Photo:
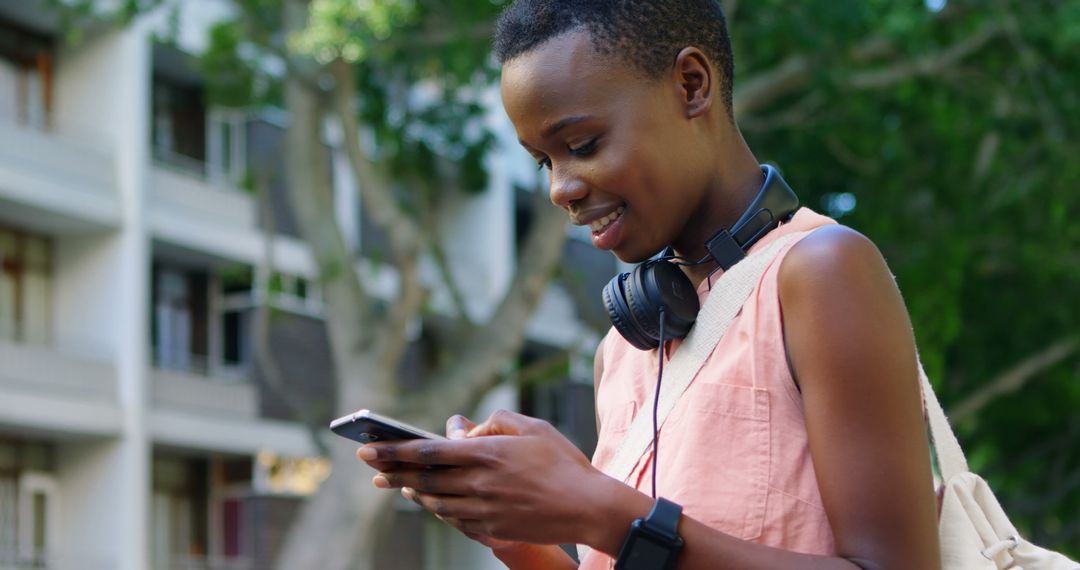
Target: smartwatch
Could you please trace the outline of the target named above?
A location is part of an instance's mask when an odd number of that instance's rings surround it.
[[[649,514],[643,519],[638,519],[633,522],[629,533],[619,552],[615,565],[615,570],[673,570],[683,546],[683,541],[676,531],[681,517],[682,506],[662,498],[658,498]]]

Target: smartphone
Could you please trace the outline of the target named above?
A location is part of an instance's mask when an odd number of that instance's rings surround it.
[[[445,437],[388,417],[382,416],[366,409],[362,409],[354,413],[344,416],[331,422],[330,429],[340,436],[365,444],[380,441],[395,441],[415,439],[446,439]]]

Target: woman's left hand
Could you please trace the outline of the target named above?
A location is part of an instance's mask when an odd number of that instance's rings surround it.
[[[471,536],[538,544],[589,543],[590,531],[597,526],[592,521],[602,519],[605,502],[622,485],[595,469],[581,452],[547,422],[500,410],[469,432],[466,439],[444,441],[426,440],[370,444],[360,449],[358,456],[377,469],[383,469],[374,479],[374,485],[383,488],[410,488],[405,494],[443,520]]]

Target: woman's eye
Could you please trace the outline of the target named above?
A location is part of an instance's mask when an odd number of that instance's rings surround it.
[[[545,158],[537,162],[538,170],[542,170],[546,168],[546,169],[551,170],[552,166],[551,162],[549,158]]]
[[[591,155],[596,149],[598,139],[593,139],[579,146],[570,148],[569,152],[575,156],[582,157]]]

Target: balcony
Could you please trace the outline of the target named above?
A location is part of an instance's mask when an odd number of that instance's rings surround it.
[[[154,406],[159,409],[169,409],[204,415],[213,415],[238,419],[254,419],[257,415],[257,400],[255,388],[252,384],[226,381],[213,379],[187,372],[159,369],[154,369],[151,375],[153,380],[152,401]]]
[[[119,433],[121,425],[116,389],[116,372],[110,364],[76,356],[45,346],[23,345],[0,340],[0,423],[14,427],[58,433],[72,433],[98,435],[114,435]]]
[[[288,456],[310,456],[315,452],[305,429],[295,423],[265,419],[258,416],[256,387],[249,383],[236,383],[173,370],[154,369],[152,373],[152,411],[150,421],[151,437],[155,443],[194,449],[209,450],[226,453],[255,454],[266,449]]]
[[[151,170],[150,193],[148,197],[149,224],[154,236],[167,242],[230,259],[246,259],[258,250],[259,243],[256,222],[256,204],[252,197],[239,191],[216,186],[195,173],[156,163]]]
[[[113,155],[101,146],[71,139],[49,132],[4,121],[0,126],[0,219],[50,233],[66,233],[116,227],[120,219],[120,204],[116,189]]]

